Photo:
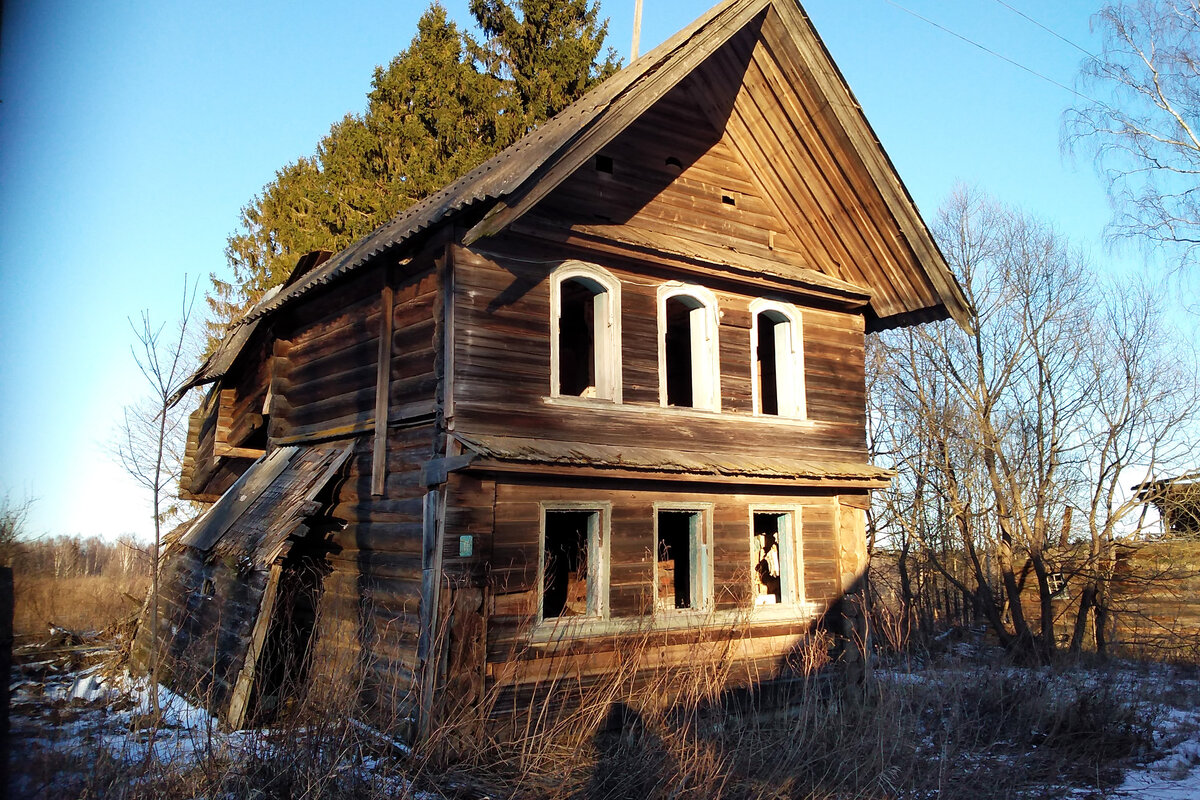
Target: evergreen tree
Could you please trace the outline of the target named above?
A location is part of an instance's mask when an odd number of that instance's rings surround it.
[[[472,0],[469,8],[487,37],[484,46],[472,48],[477,58],[491,72],[511,81],[513,108],[530,128],[555,115],[597,83],[618,70],[620,64],[617,54],[610,47],[602,64],[597,59],[607,34],[607,20],[599,22],[599,3],[581,0]]]
[[[283,282],[303,254],[319,249],[340,251],[407,207],[461,176],[560,110],[619,67],[611,49],[602,64],[595,62],[606,35],[607,22],[598,22],[599,1],[515,0],[515,6],[503,0],[473,0],[471,10],[486,37],[480,44],[460,30],[436,1],[423,15],[412,43],[385,67],[376,67],[365,113],[343,117],[318,144],[315,154],[280,168],[272,182],[241,211],[240,230],[229,237],[225,254],[234,272],[231,282],[212,277],[209,331],[211,348],[219,341],[228,325],[272,287]]]

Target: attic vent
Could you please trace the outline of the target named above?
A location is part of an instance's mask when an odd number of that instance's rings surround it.
[[[603,155],[597,155],[595,159],[595,168],[597,172],[611,175],[613,173],[614,165],[612,157]]]
[[[667,167],[671,168],[676,171],[682,170],[682,162],[678,158],[671,156],[666,159],[665,163]]]
[[[732,195],[727,193],[722,195],[722,203],[726,205],[734,206],[736,207],[737,203],[736,198]]]

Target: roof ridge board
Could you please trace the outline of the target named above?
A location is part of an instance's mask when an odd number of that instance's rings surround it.
[[[420,201],[408,207],[315,269],[272,301],[251,310],[246,317],[252,319],[269,313],[293,299],[384,252],[415,233],[439,223],[452,213],[482,200],[500,197],[524,183],[546,161],[568,144],[619,96],[647,74],[655,72],[660,63],[718,17],[739,5],[768,6],[772,0],[727,0],[714,6],[692,23],[599,85],[556,115],[474,169]],[[495,167],[512,162],[517,153],[540,146],[555,148],[542,158],[530,159],[526,167],[516,169],[512,175],[503,175]],[[499,176],[494,186],[489,186],[486,177],[494,169]],[[567,124],[579,116],[585,117],[582,124],[572,127]],[[471,187],[481,190],[461,196],[464,190]],[[456,197],[460,200],[443,208],[438,207]]]
[[[567,140],[556,154],[535,165],[523,182],[530,185],[520,195],[517,203],[500,202],[465,235],[463,243],[469,245],[480,238],[495,234],[528,211],[689,75],[719,47],[723,46],[776,0],[730,0],[708,19],[703,17],[652,52],[664,51],[615,94],[602,110],[597,112],[588,125],[579,129],[576,136]],[[623,115],[629,111],[633,112],[631,119]],[[729,18],[718,21],[722,15]]]
[[[892,160],[865,114],[852,89],[809,17],[797,0],[772,3],[784,26],[791,30],[799,45],[805,32],[810,36],[821,58],[815,59],[801,50],[801,55],[814,67],[823,61],[832,79],[830,88],[836,87],[845,93],[848,104],[829,103],[831,110],[849,134],[849,124],[860,125],[883,163],[876,164],[859,148],[865,167],[879,188],[885,202],[918,258],[916,262],[923,265],[931,262],[944,269],[925,270],[927,277],[947,308],[948,314],[962,327],[973,313],[965,296]],[[885,189],[899,190],[896,197]],[[927,257],[921,258],[922,249]]]

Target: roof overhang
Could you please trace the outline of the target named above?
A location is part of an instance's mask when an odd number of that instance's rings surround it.
[[[804,69],[840,127],[840,134],[868,173],[896,232],[913,254],[919,280],[932,286],[937,301],[895,313],[874,314],[872,328],[878,329],[949,317],[965,326],[970,314],[968,303],[904,185],[841,74],[802,8],[793,0],[725,0],[664,43],[601,84],[567,109],[470,173],[402,213],[250,311],[245,320],[249,323],[370,262],[404,257],[406,247],[428,230],[470,212],[463,242],[467,244],[506,229],[618,135],[629,124],[747,26],[767,14],[792,41]]]

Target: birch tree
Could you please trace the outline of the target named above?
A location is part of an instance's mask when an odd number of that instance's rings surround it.
[[[947,322],[881,336],[888,371],[876,378],[873,416],[891,419],[877,431],[877,452],[900,471],[900,478],[885,496],[885,518],[902,549],[913,546],[991,627],[1003,645],[1023,662],[1044,663],[1056,654],[1054,597],[1058,590],[1065,546],[1082,542],[1086,558],[1073,560],[1084,595],[1071,648],[1080,649],[1086,629],[1102,632],[1116,538],[1137,536],[1145,511],[1133,487],[1184,456],[1198,398],[1193,362],[1170,336],[1154,291],[1100,281],[1086,259],[1051,226],[969,192],[960,192],[944,207],[934,231],[975,312],[965,331]]]
[[[173,507],[169,505],[179,481],[187,423],[186,413],[181,405],[171,401],[191,372],[192,361],[189,344],[189,325],[196,295],[196,286],[189,287],[185,278],[179,319],[174,327],[154,323],[148,310],[142,312],[138,321],[129,320],[136,340],[130,351],[145,381],[146,395],[140,403],[126,407],[117,450],[118,459],[127,473],[150,494],[152,503],[153,542],[150,552],[151,587],[149,599],[151,638],[152,643],[149,668],[153,712],[156,720],[160,713],[157,688],[159,675],[157,646],[159,607],[159,566],[163,524]]]
[[[1125,0],[1104,5],[1093,21],[1104,41],[1101,53],[1082,62],[1078,82],[1081,94],[1089,98],[1067,112],[1065,134],[1070,148],[1094,155],[1098,169],[1108,182],[1115,209],[1112,231],[1117,237],[1134,239],[1155,248],[1165,246],[1178,255],[1180,265],[1189,269],[1194,265],[1200,240],[1200,93],[1200,3],[1195,0]]]

